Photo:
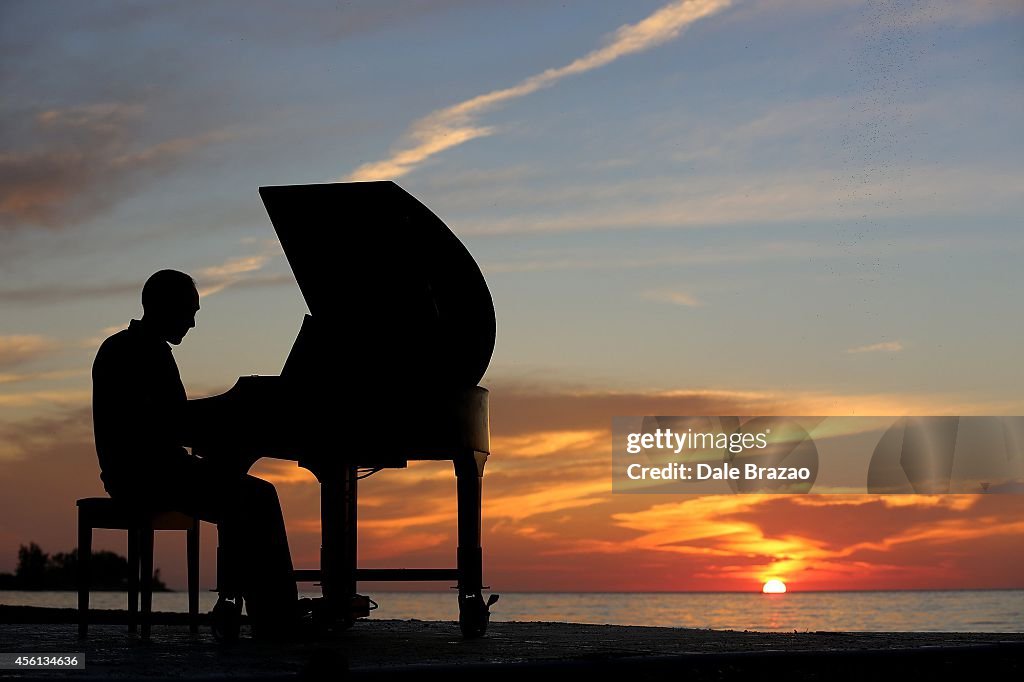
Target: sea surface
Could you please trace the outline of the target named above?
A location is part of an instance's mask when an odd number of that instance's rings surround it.
[[[493,621],[544,621],[764,631],[870,631],[1024,632],[1024,590],[994,590],[988,591],[795,592],[779,595],[732,593],[505,593],[492,609]],[[367,592],[380,606],[370,617],[390,619],[453,620],[458,617],[455,592]],[[0,604],[76,608],[78,596],[73,592],[34,592],[0,591]],[[154,593],[154,610],[187,612],[187,595],[183,592]],[[114,592],[94,592],[90,602],[95,609],[125,609],[126,594]],[[201,609],[208,613],[216,600],[216,593],[202,592]],[[304,596],[319,596],[315,591]]]

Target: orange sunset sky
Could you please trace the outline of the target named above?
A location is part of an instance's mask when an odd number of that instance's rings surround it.
[[[278,2],[48,2],[0,4],[0,513],[0,572],[13,570],[19,545],[34,541],[53,554],[75,545],[75,498],[102,494],[91,431],[89,366],[102,339],[140,315],[139,292],[148,274],[165,267],[193,273],[203,297],[197,326],[174,351],[190,398],[224,392],[241,374],[278,374],[307,309],[256,193],[261,185],[392,178],[444,219],[479,262],[495,301],[498,342],[483,384],[491,390],[492,455],[484,480],[485,582],[498,591],[759,590],[764,579],[781,578],[794,590],[1024,588],[1024,496],[697,496],[611,493],[611,417],[618,415],[1011,415],[1024,413],[1022,216],[1024,179],[1023,5],[1012,1],[641,0],[636,2],[303,2],[284,12]],[[360,548],[363,566],[451,566],[455,551],[454,479],[450,464],[423,463],[368,478],[362,487]],[[318,564],[320,492],[313,477],[290,462],[262,460],[253,472],[278,485],[297,567]],[[172,587],[184,586],[183,538],[158,538],[157,564]],[[203,583],[212,587],[215,532],[207,525],[203,542]],[[108,532],[96,544],[124,552],[124,534]],[[345,386],[329,386],[324,400],[346,398]],[[339,428],[360,428],[338,407]]]
[[[700,496],[610,494],[610,417],[632,407],[654,413],[767,413],[782,406],[795,415],[808,403],[781,401],[775,396],[706,394],[660,396],[601,393],[545,392],[525,386],[496,384],[492,385],[493,455],[485,473],[484,538],[487,582],[506,591],[758,590],[766,578],[783,578],[791,590],[1000,588],[1021,586],[1019,567],[1024,556],[1024,497],[1017,495],[878,496],[860,495],[722,495]],[[49,550],[74,546],[74,498],[103,493],[96,476],[88,409],[83,407],[57,417],[41,417],[5,434],[11,444],[32,451],[33,457],[4,465],[5,511],[3,546],[10,567],[18,543],[33,539]],[[414,463],[407,471],[387,470],[363,482],[361,501],[361,563],[365,566],[448,566],[454,563],[455,529],[454,480],[449,463]],[[263,460],[254,472],[278,485],[288,522],[291,545],[297,566],[317,567],[319,542],[319,488],[313,476],[291,462]],[[184,585],[181,534],[170,534],[158,543],[158,564],[172,585]],[[207,526],[203,548],[203,582],[213,585],[214,532]],[[123,534],[102,530],[98,545],[123,551]],[[866,397],[851,405],[871,405]],[[62,503],[45,504],[40,495]]]

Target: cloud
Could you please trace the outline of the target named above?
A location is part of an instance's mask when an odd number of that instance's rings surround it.
[[[892,30],[926,24],[974,25],[1011,17],[1024,11],[1018,0],[928,0],[924,2],[890,2],[880,3],[869,0],[831,0],[825,3],[818,0],[759,0],[753,3],[746,3],[741,11],[737,11],[730,19],[737,22],[759,21],[764,16],[776,16],[781,12],[786,11],[802,15],[813,12],[823,13],[848,10],[863,7],[865,18],[857,28],[865,32],[871,31],[877,35],[884,27]]]
[[[78,223],[94,216],[116,203],[128,189],[137,187],[169,171],[191,152],[236,137],[240,131],[229,128],[185,135],[151,144],[139,144],[134,138],[146,109],[142,105],[123,103],[99,103],[67,108],[40,111],[34,114],[28,148],[0,154],[0,230],[28,226],[58,228]]]
[[[0,420],[0,441],[3,445],[0,455],[0,469],[21,460],[31,459],[45,451],[60,450],[63,443],[92,442],[91,427],[91,410],[88,406],[77,405],[60,408],[45,416],[28,417],[14,421]]]
[[[260,240],[253,243],[263,246],[259,253],[229,258],[217,265],[206,267],[198,271],[196,278],[201,296],[210,296],[230,287],[241,285],[249,286],[285,283],[292,281],[291,275],[281,274],[257,275],[273,258],[282,253],[278,240]]]
[[[557,485],[548,485],[529,492],[519,492],[503,495],[490,495],[484,502],[484,513],[487,517],[520,521],[531,518],[599,504],[605,501],[608,493],[609,484],[605,475],[596,478],[586,479],[572,478],[562,481]]]
[[[266,273],[260,272],[281,252],[277,240],[261,240],[254,242],[262,248],[257,254],[228,257],[219,264],[198,269],[196,278],[201,296],[213,295],[231,287],[258,287],[293,283],[294,279],[290,273]],[[140,295],[144,280],[104,282],[90,285],[64,283],[16,289],[0,290],[0,303],[31,305],[98,299],[107,297],[131,295],[136,297]],[[123,327],[107,327],[102,332],[103,336],[84,339],[83,344],[90,346]]]
[[[501,425],[500,436],[534,436],[547,432],[582,432],[608,429],[614,416],[627,415],[839,415],[969,415],[1018,414],[1023,407],[1021,402],[967,401],[957,394],[899,392],[846,394],[809,390],[755,390],[698,388],[683,390],[653,390],[643,391],[605,390],[589,387],[561,387],[493,377],[489,384],[492,425]]]
[[[931,27],[941,24],[968,26],[1012,18],[1024,12],[1024,8],[1018,0],[985,0],[966,2],[962,0],[931,0],[925,3],[870,5],[871,9],[865,20],[865,30],[870,30],[877,34],[881,25],[891,30],[897,30],[909,27]]]
[[[0,385],[5,384],[60,380],[79,376],[85,374],[84,370],[52,370],[54,371],[36,372],[12,373],[0,373]]]
[[[892,341],[888,342],[882,342],[854,347],[847,349],[846,352],[853,354],[875,352],[888,352],[893,353],[903,351],[904,347],[901,341]]]
[[[145,281],[132,280],[83,285],[58,284],[27,288],[7,290],[0,290],[0,303],[29,305],[59,303],[129,295],[138,296]],[[212,295],[230,287],[252,287],[273,286],[294,283],[294,279],[290,273],[273,273],[257,274],[253,271],[249,273],[236,273],[233,277],[212,278],[198,282],[201,295]],[[90,337],[87,341],[92,341],[94,337]]]
[[[0,302],[8,304],[18,304],[31,305],[86,300],[130,294],[140,294],[143,281],[120,281],[94,284],[56,284],[14,289],[0,290]]]
[[[763,577],[777,574],[794,581],[795,589],[881,589],[896,587],[1011,587],[1020,583],[1011,566],[1019,565],[1022,496],[780,496],[730,495],[680,498],[612,494],[608,471],[610,415],[634,413],[673,414],[755,413],[772,408],[812,413],[834,405],[835,396],[718,390],[630,393],[492,382],[493,453],[484,478],[484,543],[489,580],[511,590],[753,589]],[[0,570],[11,569],[18,544],[34,540],[53,552],[74,547],[74,498],[101,493],[87,404],[51,408],[45,416],[0,423],[0,515],[9,520],[0,539]],[[386,470],[360,482],[360,555],[379,566],[447,565],[457,543],[454,476],[449,462],[414,462],[405,470]],[[311,475],[291,462],[266,459],[252,472],[275,483],[284,509],[296,566],[317,565],[319,550],[319,487]],[[177,542],[157,547],[158,563],[175,586],[184,585],[184,567]],[[203,573],[212,582],[215,533],[204,532]],[[892,396],[889,407],[906,404],[915,412],[924,404],[920,396]],[[872,412],[871,402],[865,399],[854,406]],[[123,535],[99,542],[123,543]],[[974,578],[975,568],[989,573]]]
[[[125,122],[139,118],[144,112],[144,108],[137,104],[109,103],[101,103],[61,109],[52,109],[39,112],[35,115],[35,121],[40,128],[52,130],[77,131],[85,132],[95,135],[117,135],[121,130]]]
[[[45,406],[49,407],[58,406],[71,406],[76,407],[86,403],[91,399],[91,390],[85,389],[61,389],[57,390],[44,390],[10,394],[0,394],[0,407],[11,408],[19,408]]]
[[[959,511],[963,511],[972,507],[977,499],[974,495],[892,495],[882,496],[833,494],[831,495],[814,495],[798,496],[793,498],[794,504],[807,507],[824,506],[836,507],[841,506],[858,506],[880,504],[888,508],[905,507],[909,506],[946,508]]]
[[[0,368],[9,368],[27,363],[54,352],[60,346],[57,342],[47,337],[39,335],[6,335],[0,337]]]
[[[641,52],[673,40],[692,23],[723,10],[731,4],[731,0],[679,0],[664,6],[637,23],[623,25],[613,33],[607,44],[561,67],[548,69],[525,79],[512,87],[492,91],[436,111],[413,123],[406,135],[407,143],[384,160],[363,164],[347,176],[346,180],[373,180],[394,179],[407,174],[434,155],[474,139],[495,133],[495,127],[477,125],[478,117],[500,105],[552,86],[562,79],[597,69],[625,56]]]
[[[208,267],[200,270],[197,276],[201,296],[209,296],[219,292],[226,288],[243,280],[251,277],[252,273],[259,271],[270,259],[270,255],[257,255],[230,258],[220,265]]]
[[[901,178],[866,176],[862,184],[852,190],[841,169],[737,175],[704,175],[698,178],[664,177],[554,189],[560,196],[546,197],[544,191],[536,191],[535,205],[555,201],[563,202],[563,207],[532,213],[527,209],[503,218],[474,220],[472,227],[460,229],[460,235],[473,236],[658,228],[671,229],[820,220],[861,220],[866,216],[876,219],[888,216],[960,216],[997,215],[1014,211],[1019,206],[1024,177],[1018,172],[999,172],[979,167],[940,168],[906,167]],[[584,209],[563,200],[570,191],[602,199],[589,202]],[[878,202],[879,196],[898,197],[900,202]]]
[[[543,431],[523,435],[511,436],[496,436],[492,441],[493,450],[514,457],[536,457],[554,455],[562,455],[567,452],[591,449],[599,444],[603,446],[611,434],[605,429],[590,429],[586,430]]]
[[[92,336],[84,338],[80,341],[79,346],[85,348],[92,350],[96,349],[110,336],[126,328],[126,323],[120,323],[102,328],[99,332]]]
[[[202,278],[213,279],[219,279],[232,278],[261,269],[271,257],[265,254],[260,255],[235,257],[229,259],[219,265],[206,267],[199,271],[198,276]]]
[[[626,256],[619,250],[578,248],[571,253],[543,251],[501,261],[489,260],[482,263],[481,268],[486,274],[571,270],[619,270],[648,269],[667,266],[703,266],[754,263],[782,260],[799,260],[849,257],[870,249],[870,245],[838,246],[800,240],[776,240],[752,241],[748,239],[740,245],[726,249],[717,246],[682,249],[651,248],[634,250],[636,255]],[[888,254],[931,252],[956,248],[960,246],[987,246],[976,234],[970,238],[948,238],[936,235],[923,239],[893,239],[887,243]]]
[[[976,579],[966,567],[975,561],[976,547],[993,537],[1007,546],[1002,552],[1012,555],[1014,540],[1024,532],[1024,523],[1014,516],[1021,504],[1013,497],[996,500],[983,496],[953,496],[955,500],[909,496],[708,496],[654,505],[634,512],[612,513],[613,522],[636,533],[632,538],[611,542],[596,540],[578,545],[581,551],[636,555],[647,552],[696,558],[700,567],[695,577],[727,583],[752,586],[772,575],[795,581],[804,589],[870,589],[880,587],[922,589],[931,585],[978,584],[989,578]],[[957,570],[950,566],[951,548],[962,548],[963,556],[956,560]],[[945,557],[947,565],[935,566],[937,556]],[[814,506],[814,514],[806,513],[806,505]]]
[[[680,291],[664,290],[648,290],[641,294],[642,297],[649,300],[687,307],[699,307],[704,305],[692,295],[688,293]]]

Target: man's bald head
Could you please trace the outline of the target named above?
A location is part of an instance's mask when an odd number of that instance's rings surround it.
[[[162,270],[153,274],[144,285],[141,298],[144,311],[143,321],[149,326],[164,340],[175,345],[181,342],[185,334],[195,326],[195,314],[199,309],[199,295],[194,281],[188,274],[174,270]]]

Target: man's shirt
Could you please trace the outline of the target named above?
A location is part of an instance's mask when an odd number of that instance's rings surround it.
[[[132,320],[128,328],[108,337],[100,347],[92,367],[94,435],[104,486],[111,495],[144,492],[138,487],[154,480],[188,455],[181,445],[183,438],[186,395],[169,345],[153,333],[140,320]]]

